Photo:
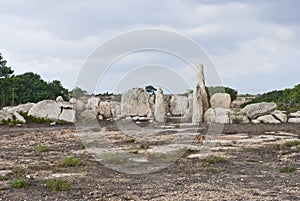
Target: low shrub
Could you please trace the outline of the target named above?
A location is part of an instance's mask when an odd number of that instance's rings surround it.
[[[22,179],[14,179],[12,182],[11,186],[14,188],[19,189],[24,188],[26,186],[27,182],[26,180]]]
[[[46,187],[52,191],[56,192],[57,191],[62,191],[69,190],[70,188],[70,184],[67,182],[60,179],[48,179],[45,184]]]

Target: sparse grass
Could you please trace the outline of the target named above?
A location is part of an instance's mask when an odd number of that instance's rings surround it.
[[[285,150],[281,150],[280,153],[280,155],[285,155],[291,153],[289,151]]]
[[[1,123],[10,127],[16,126],[18,124],[22,124],[22,122],[21,121],[8,119],[7,120],[3,119],[2,118]]]
[[[296,149],[298,151],[300,151],[300,146],[297,146]]]
[[[101,156],[101,157],[104,162],[106,162],[111,163],[124,161],[124,157],[120,157],[122,156],[118,153],[114,153],[109,152],[105,153]]]
[[[232,118],[232,123],[235,124],[242,124],[243,123],[243,119],[240,117],[236,117],[236,116]]]
[[[77,142],[76,140],[76,145],[81,149],[85,149],[84,143],[80,140],[78,140]]]
[[[53,121],[51,119],[45,118],[35,117],[27,114],[29,113],[20,111],[19,114],[24,117],[25,120],[35,123],[49,124]]]
[[[26,186],[27,182],[26,180],[22,179],[14,179],[11,184],[12,187],[18,189],[24,188]]]
[[[72,156],[67,156],[69,157],[65,157],[62,162],[62,166],[65,167],[75,167],[80,165],[81,164],[81,160]]]
[[[207,156],[206,158],[202,159],[202,161],[208,163],[212,164],[221,163],[225,160],[223,157],[217,156]]]
[[[148,149],[149,147],[149,145],[147,144],[141,144],[140,147],[140,149]]]
[[[70,188],[70,184],[67,182],[60,179],[48,179],[45,184],[45,186],[49,189],[54,192],[58,191],[62,191],[69,190]]]
[[[12,169],[12,173],[18,177],[22,176],[25,172],[25,171],[22,167],[16,166],[15,165]]]
[[[48,146],[42,145],[38,145],[36,148],[37,151],[40,152],[47,152],[49,150]]]
[[[58,125],[62,125],[69,124],[69,122],[62,120],[57,120],[56,123]]]
[[[0,181],[5,181],[9,179],[8,176],[0,176]]]
[[[174,161],[178,160],[179,157],[177,157],[177,154],[173,154],[157,153],[151,153],[153,154],[149,154],[148,157],[153,160],[159,162],[163,162],[167,163],[176,162]]]
[[[295,146],[300,145],[300,141],[294,140],[292,141],[288,141],[284,143],[284,146],[287,147],[291,147]]]
[[[281,167],[278,169],[280,173],[286,173],[293,172],[297,169],[293,166],[284,166],[286,167]]]

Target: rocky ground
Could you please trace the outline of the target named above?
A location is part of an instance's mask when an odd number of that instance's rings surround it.
[[[190,124],[169,124],[164,126],[156,125],[147,130],[149,125],[140,124],[135,127],[130,125],[120,128],[117,124],[106,123],[92,129],[86,128],[78,132],[73,125],[56,126],[52,127],[36,125],[27,125],[23,127],[10,127],[0,126],[0,200],[300,200],[300,124],[260,124],[256,125],[246,124],[239,124],[225,125],[223,132],[210,136],[209,131],[210,126],[206,124],[198,126]],[[66,182],[70,185],[63,191],[50,189],[46,183],[52,179]],[[27,181],[23,188],[14,188],[12,183],[18,179]],[[208,144],[209,151],[203,149]],[[69,156],[73,157],[71,161],[67,162]]]

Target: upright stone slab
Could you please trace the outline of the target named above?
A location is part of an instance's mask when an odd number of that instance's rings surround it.
[[[198,68],[198,70],[196,80],[196,87],[194,91],[193,98],[193,111],[192,122],[194,123],[198,123],[203,122],[203,114],[209,107],[208,98],[207,100],[207,95],[205,87],[205,82],[203,70],[203,65],[201,64]]]
[[[152,114],[152,113],[149,102],[149,96],[145,91],[144,89],[140,88],[133,88],[128,90],[122,94],[121,103],[121,115],[124,116],[147,116]]]
[[[156,121],[159,122],[164,122],[165,120],[165,106],[164,101],[163,90],[160,88],[159,88],[156,95],[155,102],[154,116]]]

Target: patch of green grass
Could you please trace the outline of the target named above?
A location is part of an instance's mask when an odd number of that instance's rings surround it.
[[[300,146],[297,146],[296,149],[298,151],[300,151]]]
[[[293,166],[284,166],[286,167],[281,167],[278,169],[280,173],[286,173],[293,172],[297,169]]]
[[[72,156],[67,156],[69,157],[65,157],[62,162],[62,166],[67,167],[72,167],[79,166],[81,164],[81,160]]]
[[[69,190],[70,188],[70,184],[67,182],[60,179],[48,179],[45,184],[45,186],[49,189],[54,192],[58,191],[62,191]]]
[[[14,179],[11,184],[12,187],[18,189],[24,188],[26,186],[27,182],[26,180],[22,179]]]
[[[48,146],[42,145],[38,145],[36,148],[37,151],[40,152],[47,152],[49,150]]]
[[[149,147],[149,145],[147,144],[141,144],[140,147],[140,149],[148,149]]]
[[[76,145],[81,149],[85,149],[84,143],[80,140],[78,140],[77,142],[76,140]]]
[[[278,153],[280,153],[280,155],[285,155],[290,153],[290,152],[286,150],[282,150]]]
[[[300,141],[295,140],[293,141],[288,141],[284,143],[284,146],[288,147],[292,147],[295,146],[300,145]]]
[[[202,159],[202,161],[208,163],[212,164],[221,163],[225,160],[223,157],[217,156],[207,156],[206,158]]]

